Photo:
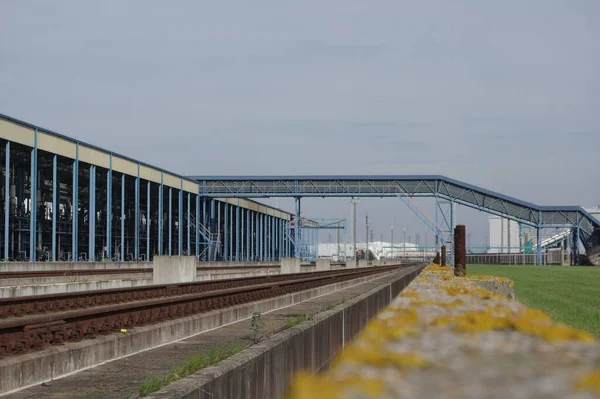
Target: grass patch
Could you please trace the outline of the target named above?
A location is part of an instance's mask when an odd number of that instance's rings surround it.
[[[139,386],[138,392],[140,396],[145,396],[157,391],[177,380],[194,373],[201,369],[214,364],[242,351],[245,347],[244,341],[237,340],[227,345],[217,345],[190,358],[180,364],[175,366],[164,376],[155,376],[149,377],[142,381]]]
[[[600,289],[600,268],[594,267],[554,266],[519,266],[497,265],[468,265],[467,270],[469,275],[487,275],[511,278],[515,283],[515,295],[517,300],[528,307],[541,309],[552,317],[554,321],[562,323],[587,331],[600,339],[600,303],[598,293]]]
[[[286,328],[290,328],[295,326],[301,323],[312,319],[311,315],[307,312],[304,313],[294,318],[288,319],[286,321]]]
[[[331,310],[335,308],[336,306],[336,305],[332,303],[328,303],[326,306],[325,310]]]

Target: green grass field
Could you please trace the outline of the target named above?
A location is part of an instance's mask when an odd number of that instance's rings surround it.
[[[468,274],[475,275],[486,275],[506,277],[512,279],[515,283],[515,294],[517,300],[528,307],[541,309],[552,317],[555,321],[588,331],[600,339],[600,267],[536,266],[477,265],[467,265]]]

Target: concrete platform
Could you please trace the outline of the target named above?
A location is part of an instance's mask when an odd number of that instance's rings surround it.
[[[258,302],[247,304],[152,325],[133,329],[124,334],[116,333],[94,339],[52,348],[20,356],[10,357],[0,360],[0,393],[10,392],[21,387],[34,385],[92,367],[105,362],[139,353],[151,348],[168,344],[185,338],[248,318],[256,311],[264,313],[289,306],[362,283],[372,278],[365,277]],[[146,364],[153,368],[156,364],[147,360],[134,360],[135,365],[143,370]],[[19,393],[15,397],[37,397],[38,392],[30,396],[28,389]],[[117,396],[105,392],[108,396],[101,397],[123,397],[127,393],[120,389]],[[53,397],[71,397],[73,391],[69,388],[66,392]],[[246,321],[244,329],[248,335],[248,325]],[[89,385],[89,376],[82,381]],[[169,353],[168,359],[175,358]],[[51,386],[58,384],[52,381]],[[73,378],[83,374],[76,374]],[[82,394],[82,398],[87,396]]]

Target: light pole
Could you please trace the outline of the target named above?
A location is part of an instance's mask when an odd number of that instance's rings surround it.
[[[403,246],[404,257],[406,257],[406,228],[404,228]]]
[[[390,229],[390,238],[391,254],[391,258],[393,258],[394,249],[393,246],[393,224]]]

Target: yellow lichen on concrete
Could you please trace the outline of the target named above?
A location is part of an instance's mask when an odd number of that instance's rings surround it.
[[[332,361],[330,369],[326,373],[317,375],[302,374],[293,381],[290,398],[314,398],[395,397],[402,389],[402,381],[429,371],[449,369],[462,363],[446,359],[446,363],[438,359],[449,347],[436,351],[433,347],[440,338],[465,345],[489,344],[490,339],[500,342],[505,339],[510,343],[505,348],[510,348],[524,340],[537,342],[546,346],[542,352],[533,352],[532,359],[549,350],[548,342],[567,342],[569,346],[595,342],[590,334],[552,321],[550,317],[540,310],[530,309],[507,297],[480,287],[478,281],[501,283],[504,291],[513,284],[509,279],[480,277],[474,279],[453,277],[451,268],[430,264],[393,302],[365,326],[364,330]],[[600,390],[600,372],[596,371],[581,377],[576,385],[579,389]],[[499,343],[495,353],[502,354],[505,347]],[[420,397],[413,385],[412,397]],[[500,366],[497,372],[501,374],[506,371]],[[481,361],[482,356],[476,356],[474,362]],[[498,285],[492,283],[490,289],[497,289]],[[524,335],[515,339],[515,332]],[[416,376],[413,381],[424,381]],[[486,367],[495,367],[495,361]],[[455,350],[461,350],[459,345]]]
[[[600,393],[600,369],[598,369],[587,373],[580,377],[576,384],[576,388],[583,390],[588,390]]]

